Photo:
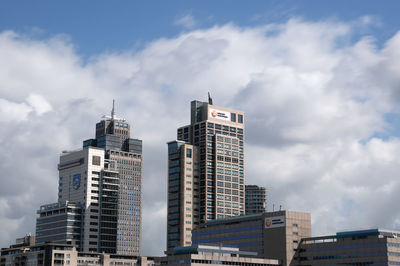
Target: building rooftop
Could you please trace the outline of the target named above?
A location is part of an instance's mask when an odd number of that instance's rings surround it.
[[[51,210],[67,207],[80,207],[84,206],[80,203],[78,202],[64,201],[66,202],[59,202],[47,204],[40,206],[40,210],[37,212]]]
[[[256,256],[257,254],[256,252],[240,251],[239,248],[222,246],[197,245],[192,245],[194,246],[181,247],[177,247],[173,249],[172,254],[176,255],[179,254],[189,254],[208,253],[212,253],[227,254],[232,255],[232,254],[244,256]]]
[[[303,238],[301,242],[310,243],[320,243],[336,241],[336,239],[347,238],[359,237],[376,236],[386,237],[393,238],[400,238],[400,231],[384,229],[374,228],[375,229],[371,229],[355,230],[338,232],[334,235],[320,236],[307,238]]]
[[[400,231],[391,230],[383,229],[375,228],[377,229],[366,229],[362,230],[348,231],[338,232],[336,233],[336,237],[341,238],[339,237],[344,237],[363,236],[376,235],[380,235],[388,237],[400,237]]]
[[[294,211],[286,210],[279,210],[277,211],[267,212],[254,214],[237,216],[228,217],[221,219],[216,219],[207,221],[207,225],[206,223],[205,226],[212,226],[213,224],[217,225],[220,223],[228,224],[229,223],[235,223],[239,222],[237,220],[243,221],[247,221],[250,219],[255,218],[259,218],[266,214],[271,215],[282,215],[285,213],[289,212],[293,212]]]

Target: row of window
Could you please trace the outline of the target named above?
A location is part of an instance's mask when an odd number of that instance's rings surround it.
[[[217,188],[217,193],[232,195],[239,195],[239,194],[238,190],[225,189],[221,188]],[[239,193],[242,195],[243,195],[243,193]]]
[[[227,156],[240,157],[242,159],[244,158],[243,154],[238,152],[228,150],[218,149],[217,150],[217,154],[225,155]],[[212,154],[213,152],[213,150],[209,150],[211,151]]]
[[[230,201],[235,202],[239,202],[240,200],[240,203],[244,203],[244,202],[243,198],[238,199],[240,198],[236,196],[223,195],[219,194],[218,196],[217,194],[217,199],[220,200]],[[210,194],[207,194],[207,198],[212,199],[214,199],[214,195]]]
[[[209,260],[203,259],[205,260],[195,259],[189,259],[185,260],[166,261],[162,261],[158,264],[155,265],[163,265],[178,264],[176,265],[185,264],[192,265],[192,264],[196,265],[209,264],[231,265],[244,266],[251,266],[266,265],[265,263],[247,262],[239,261],[233,261],[213,260]]]
[[[313,246],[312,251],[318,251],[333,250],[350,249],[354,249],[373,248],[382,247],[386,246],[386,243],[365,243],[361,244],[342,245],[338,246],[322,247],[314,247]],[[389,246],[389,243],[388,244]]]
[[[222,181],[229,181],[229,182],[231,181],[235,183],[239,182],[240,180],[240,184],[244,185],[243,184],[244,182],[243,178],[240,178],[240,179],[237,177],[226,176],[219,174],[217,176],[217,180]],[[243,189],[242,185],[241,188],[242,189]]]
[[[239,240],[251,238],[262,238],[262,233],[257,233],[253,234],[237,235],[232,236],[222,237],[218,237],[214,238],[197,240],[193,240],[193,244],[209,243],[226,241],[233,240]]]
[[[236,177],[240,175],[242,177],[243,177],[243,173],[242,171],[244,170],[239,171],[241,172],[237,171],[233,170],[233,171],[226,169],[225,170],[221,168],[217,168],[217,172],[218,174],[222,174],[236,176]]]

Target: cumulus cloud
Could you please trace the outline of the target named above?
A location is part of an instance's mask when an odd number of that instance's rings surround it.
[[[57,187],[57,160],[61,150],[79,148],[83,140],[94,136],[96,123],[102,115],[110,111],[112,99],[116,99],[116,109],[118,116],[126,118],[132,125],[134,137],[144,139],[144,152],[143,253],[147,255],[160,255],[165,248],[167,155],[165,143],[176,138],[176,128],[190,122],[189,102],[194,99],[205,100],[209,89],[216,105],[240,109],[246,112],[246,183],[268,186],[269,207],[281,205],[286,209],[300,210],[312,212],[314,234],[332,233],[346,228],[379,226],[393,228],[400,226],[400,211],[397,205],[400,141],[387,115],[398,117],[400,73],[400,33],[394,35],[379,49],[372,36],[363,36],[353,42],[356,27],[368,27],[368,21],[363,17],[357,22],[347,23],[332,21],[311,22],[293,19],[281,24],[270,24],[252,28],[242,28],[231,24],[187,32],[173,38],[164,38],[153,41],[141,50],[99,54],[84,63],[68,39],[59,36],[46,40],[36,40],[11,31],[0,33],[0,109],[2,126],[0,142],[5,152],[0,154],[1,183],[0,192],[0,224],[1,246],[5,247],[22,234],[34,231],[36,209],[42,204],[56,201]]]

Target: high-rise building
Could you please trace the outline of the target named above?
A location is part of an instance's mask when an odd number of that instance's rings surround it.
[[[246,215],[261,213],[267,212],[266,211],[266,188],[264,187],[260,187],[256,185],[246,185],[245,188],[245,207]]]
[[[199,197],[198,193],[199,189],[198,148],[182,141],[173,141],[168,143],[168,164],[169,168],[168,191],[168,220],[167,224],[168,230],[168,245],[169,249],[180,246],[191,245],[191,231],[194,226],[199,223]]]
[[[210,97],[208,102],[191,101],[191,124],[177,129],[177,141],[168,142],[168,214],[167,237],[167,250],[171,250],[176,246],[191,246],[191,230],[208,220],[219,219],[232,216],[244,215],[245,211],[244,200],[245,195],[244,180],[244,113],[240,111],[214,106]]]
[[[58,201],[60,206],[46,205],[37,212],[41,214],[37,221],[37,231],[40,235],[39,239],[45,239],[49,241],[54,241],[54,221],[59,221],[60,211],[69,212],[69,205],[73,203],[81,206],[82,217],[80,223],[80,236],[73,235],[74,241],[69,241],[72,231],[76,232],[78,228],[61,229],[57,232],[69,232],[64,244],[76,244],[79,250],[86,252],[96,252],[115,253],[121,255],[140,255],[141,251],[142,164],[142,141],[130,138],[130,126],[125,119],[115,117],[114,105],[110,116],[104,116],[102,120],[96,124],[96,138],[83,141],[83,149],[72,151],[64,151],[60,157],[59,170],[59,182]],[[79,223],[68,216],[65,224],[58,223],[57,226],[69,226]]]

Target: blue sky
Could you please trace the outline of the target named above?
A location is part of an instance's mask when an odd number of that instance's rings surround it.
[[[3,2],[0,11],[0,30],[13,30],[19,32],[36,34],[35,38],[41,38],[59,34],[65,34],[69,36],[76,47],[77,51],[84,56],[88,56],[106,51],[118,51],[138,47],[152,40],[164,37],[170,37],[178,35],[184,29],[173,22],[189,13],[197,22],[194,28],[206,28],[231,22],[244,27],[248,27],[269,23],[280,23],[292,17],[299,17],[313,21],[330,19],[344,21],[354,21],[366,15],[374,17],[380,25],[368,30],[373,32],[375,38],[379,41],[385,40],[396,32],[400,25],[397,12],[400,7],[400,2],[393,0],[388,0],[383,2],[371,1],[321,1],[317,0],[301,1],[276,0],[234,1],[226,0],[210,1],[123,1],[9,1]]]
[[[190,100],[206,100],[209,90],[216,105],[245,111],[246,124],[245,157],[246,183],[267,186],[268,204],[311,213],[313,235],[330,234],[348,229],[379,227],[400,229],[400,181],[398,177],[400,170],[400,25],[398,1],[209,1],[7,1],[2,2],[0,12],[0,144],[5,152],[0,153],[0,247],[6,247],[26,232],[34,232],[36,211],[39,206],[57,200],[57,165],[60,151],[80,148],[83,140],[93,137],[96,122],[111,109],[112,99],[116,99],[116,115],[126,118],[133,128],[132,137],[143,139],[144,157],[143,188],[143,254],[148,255],[161,255],[165,247],[166,221],[166,142],[176,139],[176,128],[189,123]]]

